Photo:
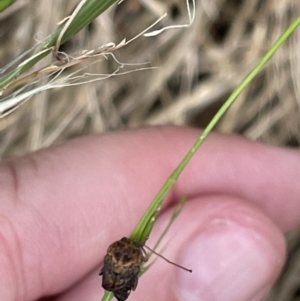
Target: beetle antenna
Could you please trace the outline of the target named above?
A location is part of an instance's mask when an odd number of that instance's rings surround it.
[[[192,273],[192,270],[190,269],[188,269],[184,267],[169,260],[167,258],[151,249],[151,248],[145,245],[142,245],[156,255],[160,257],[166,261],[167,262],[175,266],[191,273]]]

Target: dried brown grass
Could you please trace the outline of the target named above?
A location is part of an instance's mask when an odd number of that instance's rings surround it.
[[[0,154],[2,158],[22,154],[45,147],[75,136],[144,125],[173,123],[174,124],[204,127],[229,94],[289,24],[300,12],[300,2],[296,0],[275,1],[267,0],[240,1],[236,0],[217,0],[213,1],[197,0],[196,22],[188,29],[170,30],[156,37],[148,38],[142,37],[115,53],[120,61],[131,63],[150,62],[150,66],[161,66],[157,69],[132,73],[84,85],[41,92],[13,113],[0,120]],[[225,132],[234,132],[272,144],[290,146],[299,146],[300,63],[300,30],[298,30],[276,54],[261,74],[239,98],[219,125],[217,130]],[[185,2],[177,0],[162,1],[152,0],[125,0],[121,5],[116,5],[62,47],[64,52],[72,53],[85,49],[93,49],[109,42],[119,43],[124,37],[129,39],[140,32],[165,12],[169,13],[168,18],[162,21],[163,25],[187,23]],[[1,46],[0,67],[5,65],[35,44],[34,38],[45,37],[55,29],[57,23],[70,13],[78,1],[19,0],[0,16],[0,28]],[[291,253],[286,270],[268,300],[299,300],[299,235],[295,235],[291,245]],[[104,60],[101,64],[90,66],[90,72],[111,73],[114,66],[111,60]],[[49,56],[48,63],[54,58]]]

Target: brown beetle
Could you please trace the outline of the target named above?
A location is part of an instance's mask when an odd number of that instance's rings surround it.
[[[170,261],[161,255],[152,250],[143,243],[141,242],[135,241],[124,236],[122,239],[111,244],[107,250],[107,254],[104,258],[104,265],[99,274],[103,275],[102,282],[102,287],[106,290],[112,292],[118,301],[125,301],[128,297],[131,291],[135,290],[137,286],[142,264],[148,261],[147,253],[144,248],[145,247],[155,254],[161,257],[170,263],[187,271],[192,272],[192,271]]]
[[[102,282],[102,287],[106,290],[113,292],[118,301],[125,301],[128,297],[131,291],[136,289],[138,282],[138,277],[142,264],[146,262],[148,259],[142,243],[123,237],[122,239],[111,244],[107,250],[107,254],[104,258],[104,265],[100,273],[103,277]]]

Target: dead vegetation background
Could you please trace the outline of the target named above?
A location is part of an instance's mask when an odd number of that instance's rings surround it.
[[[151,62],[146,66],[156,66],[160,68],[126,74],[84,85],[45,91],[35,96],[13,113],[0,120],[0,158],[6,158],[46,147],[74,136],[140,126],[169,123],[201,127],[205,126],[230,93],[283,31],[300,13],[300,2],[296,0],[212,0],[196,0],[196,20],[189,29],[169,30],[158,36],[149,38],[141,37],[115,53],[119,61],[130,63]],[[300,123],[299,115],[300,93],[300,31],[299,28],[278,52],[260,75],[240,97],[219,125],[218,130],[224,132],[234,132],[275,145],[298,147],[300,139],[299,133]],[[93,49],[109,42],[119,43],[123,38],[129,39],[143,30],[167,11],[169,16],[161,22],[163,26],[187,23],[187,14],[185,0],[125,0],[120,5],[115,5],[72,39],[63,45],[60,50],[70,54],[86,49]],[[0,69],[38,41],[55,30],[56,24],[70,13],[79,1],[73,0],[19,0],[0,16]],[[267,300],[293,301],[300,300],[299,234],[295,232],[290,237],[290,255],[285,270]],[[109,74],[115,70],[115,64],[111,58],[89,67],[89,72]],[[54,58],[49,56],[39,67],[51,62]]]

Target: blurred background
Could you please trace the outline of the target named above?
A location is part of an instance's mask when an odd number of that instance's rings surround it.
[[[139,37],[128,45],[114,52],[115,58],[124,64],[116,76],[81,85],[57,88],[38,93],[15,111],[0,120],[0,158],[7,158],[50,146],[72,137],[114,130],[161,124],[173,124],[204,128],[234,89],[285,29],[300,13],[300,0],[196,0],[196,18],[189,28],[167,30],[156,37]],[[274,145],[298,148],[300,139],[299,131],[300,127],[299,109],[300,99],[300,27],[292,36],[277,52],[261,73],[242,94],[219,124],[217,130],[221,132],[232,132]],[[167,11],[168,15],[156,28],[188,23],[186,0],[126,0],[114,5],[73,38],[61,46],[60,50],[71,56],[83,50],[91,50],[111,42],[118,43],[125,38],[129,40],[144,30]],[[10,62],[53,32],[59,22],[71,13],[79,1],[47,0],[18,0],[0,15],[0,72]],[[289,257],[285,268],[278,282],[266,300],[296,301],[300,299],[300,247],[299,230],[289,235]],[[85,73],[110,75],[120,67],[112,57],[108,56],[99,61],[99,57],[85,61],[63,72],[74,72],[85,66]],[[35,67],[46,66],[57,59],[50,55]],[[36,85],[45,84],[49,78],[40,78]]]

